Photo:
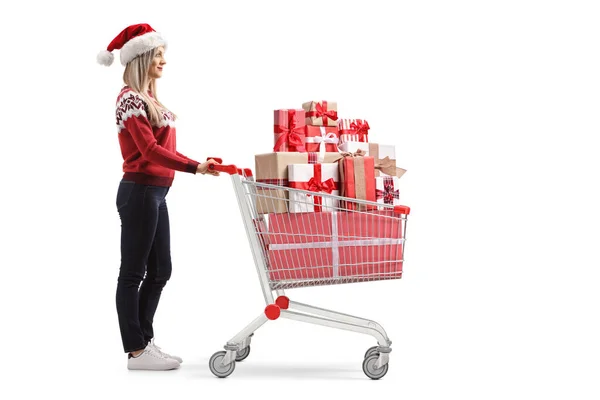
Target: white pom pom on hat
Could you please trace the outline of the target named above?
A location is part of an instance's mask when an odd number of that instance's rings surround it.
[[[157,32],[148,24],[135,24],[126,28],[114,38],[112,42],[108,45],[107,49],[100,52],[97,56],[97,62],[102,65],[108,66],[112,65],[114,59],[113,50],[120,50],[120,61],[123,66],[138,56],[159,46],[167,47],[167,43],[161,35]]]
[[[114,55],[110,52],[108,50],[104,50],[100,52],[99,52],[97,56],[97,62],[102,65],[108,66],[112,65],[112,64],[114,60]]]

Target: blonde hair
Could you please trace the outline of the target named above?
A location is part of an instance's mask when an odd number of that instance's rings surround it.
[[[150,78],[148,73],[153,60],[158,51],[158,47],[136,57],[126,65],[123,75],[123,82],[134,91],[141,95],[147,104],[149,113],[148,118],[152,126],[159,126],[163,119],[162,111],[170,111],[157,99],[156,86],[156,79]],[[148,95],[149,91],[152,95],[153,99]],[[173,118],[177,117],[173,113]]]

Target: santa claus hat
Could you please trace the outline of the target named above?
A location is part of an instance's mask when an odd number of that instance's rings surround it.
[[[162,46],[166,49],[167,43],[161,35],[157,32],[148,24],[136,24],[127,27],[119,34],[118,34],[108,46],[106,50],[101,51],[97,56],[97,62],[102,65],[109,66],[113,63],[114,59],[113,51],[117,49],[120,50],[120,59],[123,66],[138,56],[157,47]]]

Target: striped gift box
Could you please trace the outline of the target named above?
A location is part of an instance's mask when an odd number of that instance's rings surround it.
[[[339,145],[340,145],[346,142],[368,142],[368,132],[370,128],[368,123],[366,120],[358,119],[338,119]]]

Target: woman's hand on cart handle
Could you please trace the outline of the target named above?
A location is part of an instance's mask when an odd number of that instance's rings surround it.
[[[243,175],[247,177],[252,177],[252,172],[248,169],[242,169],[238,168],[234,165],[221,165],[222,159],[214,157],[210,157],[209,159],[213,159],[218,161],[218,163],[211,164],[207,167],[212,171],[223,172],[227,173],[231,175],[238,174]]]
[[[227,173],[231,175],[238,174],[242,175],[247,178],[252,178],[252,173],[251,169],[247,168],[242,169],[237,167],[234,165],[222,165],[222,159],[215,157],[210,157],[207,159],[209,173],[211,173],[214,175],[219,175],[219,172],[223,172]],[[212,163],[208,163],[208,162],[213,160],[217,162]]]
[[[216,158],[208,158],[206,162],[199,164],[197,168],[197,173],[203,174],[209,174],[214,176],[218,176],[219,175],[219,171],[214,169],[215,168],[209,168],[212,166],[219,165],[221,161],[220,159]]]

